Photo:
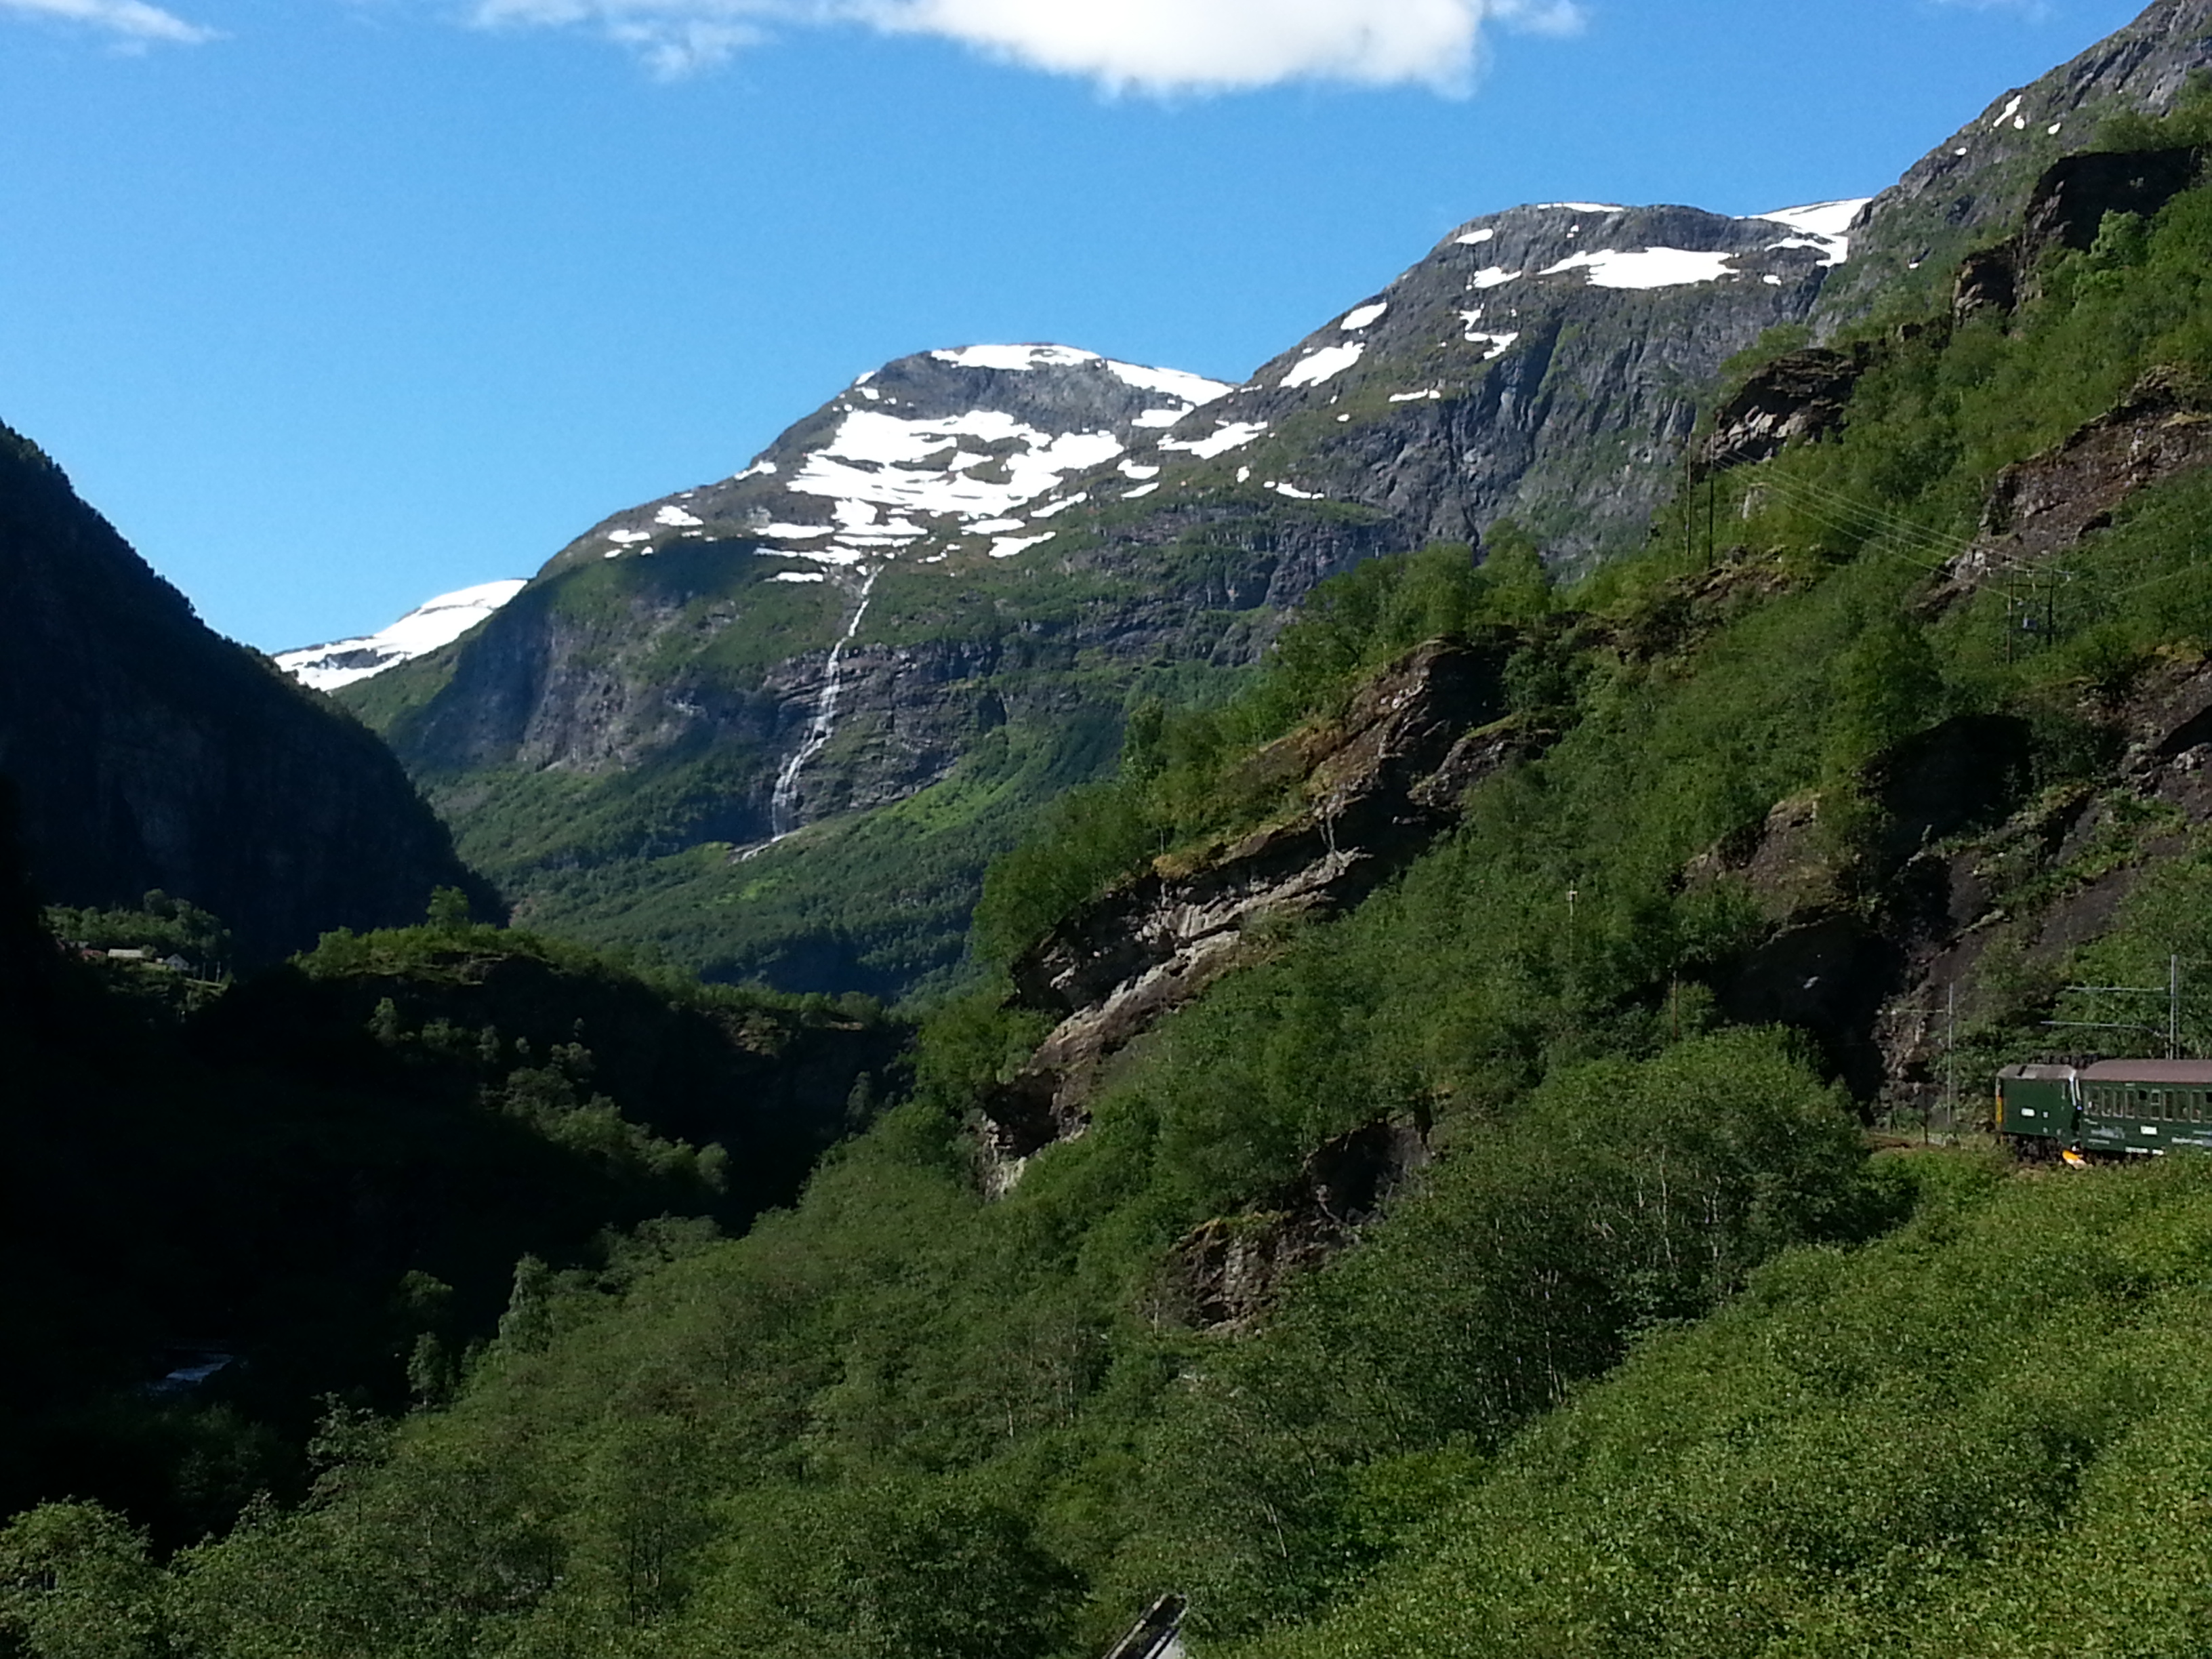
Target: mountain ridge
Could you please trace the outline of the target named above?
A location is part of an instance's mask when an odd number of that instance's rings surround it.
[[[953,782],[981,740],[1003,732],[1061,787],[1087,775],[1053,732],[1078,707],[1110,732],[1153,665],[1234,672],[1316,582],[1367,557],[1441,538],[1475,541],[1506,517],[1597,526],[1553,550],[1568,568],[1636,533],[1668,485],[1665,464],[1698,418],[1692,388],[1773,327],[1802,323],[1828,272],[1847,256],[1844,204],[1741,219],[1695,210],[1564,204],[1510,210],[1462,223],[1384,291],[1346,310],[1235,386],[1050,346],[964,347],[912,355],[860,378],[731,477],[613,514],[553,556],[518,599],[456,643],[346,690],[453,818],[471,854],[512,884],[540,924],[592,927],[556,890],[577,890],[571,872],[646,862],[708,906],[753,884],[702,863],[715,845],[753,852],[811,824],[880,810]],[[657,793],[666,783],[678,818],[592,849],[536,833],[519,848],[501,821],[586,797]],[[783,978],[739,955],[688,958],[718,973],[763,972],[787,988],[841,988],[837,981]],[[987,827],[959,866],[969,894],[1004,831]],[[951,968],[951,907],[932,972]],[[915,981],[861,979],[886,995]]]
[[[331,928],[402,923],[420,918],[434,887],[465,888],[488,911],[497,896],[454,855],[450,838],[383,744],[351,715],[295,684],[261,655],[216,635],[29,441],[0,427],[0,585],[10,597],[0,622],[0,770],[15,781],[33,880],[47,902],[83,907],[131,906],[155,888],[222,916],[246,959],[263,960],[308,946]]]

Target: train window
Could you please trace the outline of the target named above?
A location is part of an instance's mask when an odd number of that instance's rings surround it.
[[[2163,1120],[2166,1115],[2166,1102],[2163,1091],[2145,1091],[2145,1117]]]

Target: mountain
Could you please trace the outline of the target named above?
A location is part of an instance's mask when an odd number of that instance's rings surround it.
[[[1516,210],[1464,224],[1387,289],[1334,319],[1237,387],[1054,346],[974,347],[915,355],[861,378],[732,477],[614,514],[557,554],[524,592],[462,641],[348,689],[347,701],[387,738],[454,826],[467,855],[510,889],[534,923],[610,943],[653,944],[714,975],[897,995],[953,975],[980,871],[1043,799],[1097,773],[1136,702],[1227,683],[1316,583],[1366,558],[1443,538],[1474,542],[1509,516],[1529,526],[1566,572],[1636,545],[1721,364],[1777,327],[1802,325],[1848,248],[1849,202],[1753,218],[1575,203]]]
[[[433,598],[376,634],[279,653],[274,659],[278,666],[307,686],[327,693],[448,644],[486,618],[526,586],[525,580],[514,579],[481,584]]]
[[[1233,388],[1054,347],[982,347],[918,355],[861,378],[732,477],[615,514],[552,558],[516,601],[466,638],[349,690],[349,703],[387,737],[477,863],[510,889],[537,923],[604,943],[651,945],[713,975],[893,996],[951,983],[963,971],[959,941],[982,868],[1051,794],[1097,773],[1135,707],[1224,691],[1316,583],[1364,559],[1427,544],[1533,538],[1553,571],[1569,579],[1640,548],[1735,356],[1786,331],[1825,340],[1875,307],[1947,296],[1963,255],[2003,235],[2047,165],[2114,118],[2165,110],[2212,57],[2212,5],[2165,0],[2116,37],[1991,107],[1879,197],[1735,219],[1685,208],[1565,203],[1518,208],[1462,224],[1384,290],[1353,304]]]
[[[46,902],[84,907],[134,904],[151,889],[190,901],[224,919],[246,958],[262,961],[312,945],[325,930],[418,920],[436,886],[468,888],[488,907],[495,896],[455,858],[450,838],[385,746],[357,720],[204,625],[27,440],[0,428],[0,580],[10,599],[0,618],[0,771],[15,782],[33,882]]]
[[[2008,90],[1875,198],[1857,235],[1859,256],[1850,273],[1832,286],[1820,315],[1824,328],[1863,314],[1877,296],[1918,296],[1949,282],[1961,258],[1974,246],[1997,240],[2021,213],[2036,178],[2058,156],[2087,147],[2105,121],[2128,115],[2160,115],[2171,110],[2195,76],[2212,68],[2212,0],[2157,0],[2133,22],[2029,85]]]

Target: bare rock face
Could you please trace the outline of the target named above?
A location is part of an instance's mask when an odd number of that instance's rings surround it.
[[[1283,740],[1255,763],[1282,765],[1302,780],[1307,805],[1287,821],[1256,830],[1183,872],[1150,872],[1078,912],[1014,966],[1017,1004],[1062,1017],[1024,1069],[985,1103],[1001,1187],[1018,1178],[1023,1160],[1048,1145],[1081,1133],[1101,1065],[1146,1029],[1230,971],[1265,954],[1268,925],[1328,915],[1354,904],[1407,865],[1454,820],[1459,799],[1475,782],[1537,749],[1542,738],[1503,720],[1502,640],[1475,646],[1428,644],[1369,684],[1339,726]]]
[[[1275,358],[1206,415],[1301,432],[1294,456],[1268,457],[1302,488],[1387,512],[1410,538],[1472,540],[1501,516],[1559,526],[1547,552],[1573,569],[1639,543],[1648,514],[1676,485],[1683,448],[1698,419],[1698,399],[1731,356],[1753,345],[1769,327],[1803,322],[1850,246],[1842,234],[1810,234],[1790,218],[1735,218],[1688,207],[1549,203],[1470,220],[1376,295]]]
[[[2201,387],[2166,370],[2154,370],[2118,405],[2083,427],[2056,448],[2003,470],[1992,485],[1974,546],[1952,562],[1928,604],[1936,610],[1954,603],[1998,574],[2028,569],[2071,549],[2088,535],[2110,525],[2117,510],[2139,490],[2212,462],[2212,400]]]
[[[1872,349],[1862,343],[1847,352],[1818,348],[1784,355],[1765,367],[1715,413],[1714,431],[1699,457],[1705,470],[1717,471],[1771,459],[1790,443],[1813,441],[1842,428],[1851,392],[1873,360]]]
[[[2193,148],[2130,152],[2081,152],[2063,156],[2039,175],[2030,194],[2020,230],[2007,240],[1966,254],[1954,286],[1953,316],[1961,324],[1986,311],[2006,316],[2039,289],[2038,273],[2045,259],[2058,251],[2086,252],[2094,246],[2109,213],[2151,216],[2196,180],[2203,169],[2204,152]]]
[[[1751,1024],[1785,1023],[1812,1031],[1855,1092],[1869,1101],[1883,1091],[1889,1066],[1877,1032],[1885,1006],[1908,982],[1929,938],[1975,920],[1950,921],[1951,878],[1944,856],[1927,850],[1960,834],[1999,824],[2031,793],[2031,738],[2026,722],[2002,715],[1973,715],[1947,720],[1899,745],[1868,769],[1867,787],[1881,807],[1886,832],[1873,846],[1845,850],[1823,832],[1819,797],[1808,794],[1778,803],[1761,825],[1701,855],[1684,872],[1686,884],[1732,878],[1746,886],[1770,925],[1765,936],[1721,977],[1715,989],[1731,1018]],[[1904,901],[1877,908],[1863,896],[1879,889],[1905,895]]]
[[[1844,862],[1820,835],[1818,799],[1809,795],[1778,804],[1763,823],[1699,856],[1683,873],[1686,884],[1738,879],[1758,902],[1769,926],[1756,945],[1717,978],[1716,989],[1732,1018],[1795,1024],[1811,1032],[1863,1102],[1918,1109],[1938,1102],[1947,1085],[1943,1059],[1951,1020],[1966,1029],[2005,994],[1983,973],[1994,948],[2008,953],[2013,979],[2048,975],[2069,951],[2100,936],[2147,869],[2187,849],[2191,834],[2212,824],[2212,664],[2178,659],[2158,665],[2118,703],[2090,700],[2079,711],[2105,745],[2101,781],[2039,791],[2033,772],[2033,734],[2026,721],[1997,714],[1954,718],[1904,744],[1870,768],[1868,783],[1886,810],[1887,836],[1859,854],[1874,864],[1871,873]]]
[[[2082,712],[2099,723],[2111,750],[2106,781],[2026,800],[2013,815],[1956,851],[1926,854],[1907,866],[1899,886],[1908,897],[1888,928],[1899,950],[1899,974],[1869,1031],[1881,1056],[1883,1098],[1914,1108],[1935,1103],[1946,1091],[1943,1059],[1950,1020],[1967,1026],[2003,994],[1983,972],[1993,949],[2010,953],[2013,975],[2048,975],[2068,952],[2102,934],[2147,869],[2187,849],[2192,834],[2212,823],[2212,665],[2173,659],[2154,668],[2120,704],[2091,703]],[[2016,913],[2006,896],[2039,888],[2036,900]],[[2143,804],[2166,809],[2146,818]]]
[[[1298,1176],[1267,1208],[1206,1223],[1178,1243],[1168,1272],[1168,1296],[1175,1312],[1198,1330],[1230,1334],[1248,1328],[1273,1306],[1291,1279],[1338,1254],[1405,1182],[1431,1161],[1426,1124],[1381,1121],[1327,1141],[1309,1156]]]
[[[2152,216],[2196,180],[2203,168],[2204,152],[2191,147],[2136,152],[2081,152],[2063,157],[2040,174],[2030,196],[2019,241],[2023,252],[2022,269],[2030,269],[2045,251],[2058,248],[2083,252],[2094,246],[2107,213]]]
[[[2162,370],[2142,380],[2121,404],[2075,433],[2057,449],[2006,469],[1996,481],[1985,507],[1980,532],[1989,541],[1984,561],[2041,558],[2074,546],[2087,533],[2107,526],[2116,508],[2138,490],[2212,460],[2212,406],[2201,390]]]
[[[1723,842],[1691,861],[1684,872],[1684,886],[1697,889],[1730,875],[1741,880],[1759,902],[1762,913],[1774,921],[1835,908],[1846,902],[1846,873],[1820,833],[1820,796],[1809,793],[1778,802],[1762,823]]]
[[[2017,306],[2020,296],[2020,261],[2016,243],[2009,242],[1969,254],[1962,262],[1954,284],[1952,310],[1954,323],[1963,324],[1987,311],[2008,317]]]

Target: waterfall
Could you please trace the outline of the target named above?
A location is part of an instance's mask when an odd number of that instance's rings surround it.
[[[860,589],[860,603],[839,641],[833,647],[827,659],[824,681],[805,734],[799,745],[779,771],[771,797],[771,840],[781,841],[798,829],[797,800],[799,781],[805,766],[827,744],[834,732],[842,687],[842,664],[845,652],[856,635],[865,617],[873,586],[883,566],[866,574]]]

